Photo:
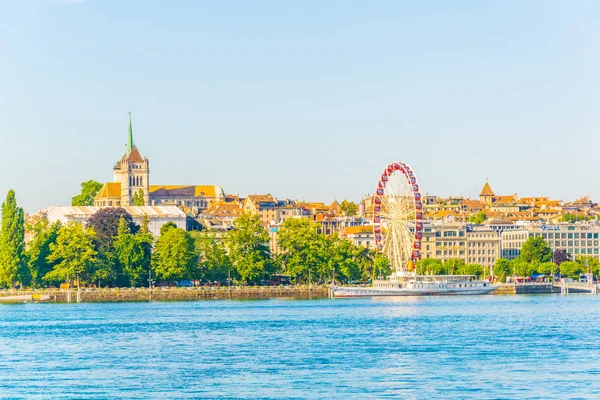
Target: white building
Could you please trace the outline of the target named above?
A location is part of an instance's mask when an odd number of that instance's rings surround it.
[[[149,231],[156,237],[160,235],[160,228],[168,222],[173,222],[179,228],[186,230],[186,215],[182,210],[175,206],[125,206],[127,207],[120,207],[124,209],[131,215],[133,220],[136,224],[141,225],[144,218],[148,218],[148,222]],[[103,207],[81,206],[54,206],[47,209],[45,213],[50,223],[58,221],[64,224],[71,222],[86,224],[90,217]]]
[[[522,246],[529,237],[543,237],[552,249],[553,251],[557,249],[565,249],[572,257],[583,256],[592,256],[596,258],[600,258],[600,225],[592,223],[585,223],[583,224],[530,225],[525,227],[520,230],[502,232],[501,237],[501,250],[502,258],[513,259],[520,255],[520,251]]]

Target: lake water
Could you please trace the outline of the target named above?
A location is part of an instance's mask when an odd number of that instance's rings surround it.
[[[57,304],[0,305],[0,398],[153,398],[160,399],[183,398],[479,398],[600,398],[600,296],[585,295],[553,296],[497,296],[408,298],[375,300],[368,299],[232,301],[215,301],[155,303]]]

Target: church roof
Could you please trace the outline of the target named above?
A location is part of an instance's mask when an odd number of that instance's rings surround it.
[[[143,162],[143,159],[140,154],[136,146],[134,146],[127,156],[127,161],[130,162]]]
[[[490,186],[487,180],[481,191],[480,196],[494,196],[494,193]]]
[[[167,196],[193,195],[195,197],[222,197],[222,190],[220,186],[210,185],[150,185],[149,190],[150,194],[154,194],[158,195]]]
[[[112,197],[120,197],[121,195],[121,183],[119,182],[108,182],[104,184],[104,185],[95,197],[96,199]]]

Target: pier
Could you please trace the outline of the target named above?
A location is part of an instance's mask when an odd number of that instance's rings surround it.
[[[582,293],[597,294],[599,293],[599,284],[593,283],[571,282],[562,281],[560,282],[537,282],[515,283],[508,283],[500,284],[498,288],[493,294],[502,295],[527,294],[578,294]]]

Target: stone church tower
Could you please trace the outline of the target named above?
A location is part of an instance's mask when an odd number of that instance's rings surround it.
[[[127,151],[123,157],[116,164],[113,169],[114,173],[114,182],[120,183],[121,193],[121,206],[132,206],[134,195],[141,190],[143,194],[144,205],[149,205],[149,162],[148,157],[143,159],[134,143],[132,129],[131,112],[129,112],[129,123],[128,134]]]

